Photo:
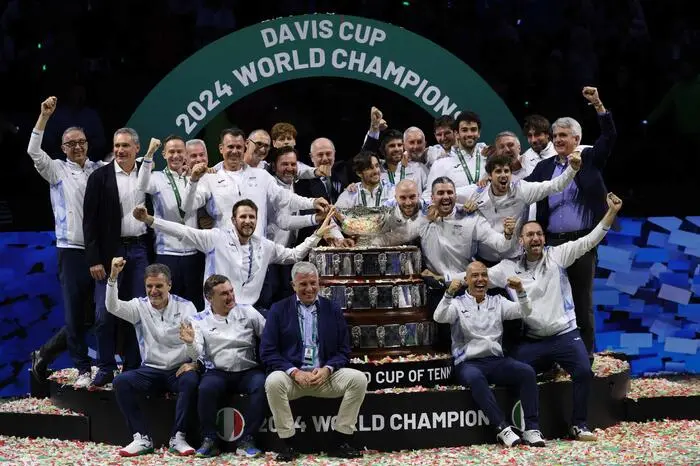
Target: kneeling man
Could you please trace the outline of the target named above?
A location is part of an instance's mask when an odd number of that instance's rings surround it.
[[[319,275],[316,266],[309,262],[297,262],[292,269],[292,286],[296,294],[274,304],[270,310],[261,343],[261,358],[269,373],[265,385],[268,402],[280,437],[286,446],[277,456],[277,461],[290,461],[298,456],[294,443],[294,422],[289,401],[306,396],[326,398],[343,398],[338,413],[334,429],[334,447],[328,452],[330,457],[357,458],[362,454],[350,444],[361,405],[364,399],[367,387],[367,379],[362,372],[347,367],[350,350],[347,324],[340,308],[329,300],[319,296]]]
[[[538,427],[538,392],[535,372],[531,366],[508,357],[504,357],[501,342],[503,331],[503,320],[518,319],[531,314],[530,302],[520,279],[516,277],[509,278],[507,285],[517,293],[518,302],[509,301],[502,296],[487,296],[488,274],[486,266],[480,262],[472,262],[467,268],[465,278],[467,292],[458,298],[454,295],[462,288],[463,280],[453,279],[434,313],[434,319],[440,323],[449,323],[452,327],[452,349],[457,380],[470,388],[474,400],[480,408],[484,410],[491,424],[496,427],[498,440],[509,447],[524,443],[528,445],[542,447],[546,445]],[[525,419],[525,430],[521,439],[506,421],[503,412],[498,406],[489,384],[518,386]]]
[[[118,300],[117,279],[127,262],[121,257],[112,258],[110,277],[107,282],[105,304],[108,312],[133,324],[140,344],[142,367],[122,373],[113,380],[116,399],[135,440],[118,452],[122,456],[134,456],[154,452],[153,445],[143,413],[138,404],[138,394],[150,394],[167,391],[178,393],[175,420],[169,445],[171,453],[182,455],[195,454],[185,438],[187,423],[196,395],[199,377],[188,357],[186,347],[179,337],[181,324],[196,314],[195,306],[190,302],[170,293],[171,283],[171,273],[169,268],[162,264],[150,264],[144,272],[147,297],[135,298],[129,301]]]

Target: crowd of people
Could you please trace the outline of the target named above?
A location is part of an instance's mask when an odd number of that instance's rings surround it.
[[[522,128],[530,146],[524,153],[514,132],[502,131],[488,144],[480,141],[481,119],[471,110],[434,120],[435,145],[428,145],[425,133],[415,125],[401,131],[391,129],[381,109],[371,107],[369,131],[350,168],[336,162],[333,141],[318,136],[310,146],[311,167],[298,161],[295,126],[282,121],[269,130],[229,128],[222,132],[218,149],[224,161],[210,168],[206,143],[170,135],[162,141],[152,137],[142,158],[139,135],[129,127],[113,132],[113,160],[94,162],[87,158],[89,141],[82,127],[70,126],[63,131],[60,144],[68,160],[53,159],[41,148],[45,127],[59,105],[55,96],[44,100],[27,149],[37,171],[50,185],[65,313],[64,344],[79,372],[76,388],[100,389],[111,383],[134,440],[119,452],[126,457],[154,451],[148,427],[136,400],[138,393],[164,391],[179,393],[170,447],[178,455],[217,456],[216,411],[224,394],[247,393],[246,428],[236,447],[240,455],[259,456],[255,438],[268,405],[284,445],[278,459],[293,459],[297,454],[290,400],[304,396],[343,397],[334,431],[333,455],[350,458],[360,455],[351,440],[367,386],[365,375],[347,366],[350,354],[347,325],[340,307],[319,294],[319,270],[304,258],[319,244],[340,248],[354,247],[356,239],[342,232],[343,209],[385,207],[384,234],[373,239],[373,246],[419,244],[425,262],[421,274],[428,286],[428,305],[436,321],[448,325],[457,381],[468,386],[504,445],[546,445],[538,427],[536,374],[557,365],[572,376],[574,400],[570,434],[575,440],[596,440],[585,422],[595,339],[592,294],[597,245],[612,226],[623,202],[606,189],[602,173],[615,141],[615,126],[595,87],[583,87],[582,95],[596,113],[602,133],[593,146],[581,146],[581,124],[567,116],[550,123],[540,115],[528,115]],[[527,427],[519,436],[505,420],[488,386],[492,383],[519,386]],[[56,337],[32,354],[32,374],[40,380],[61,346]],[[93,298],[98,370],[93,378],[85,339],[90,308],[84,301]],[[203,441],[196,451],[186,442],[187,421],[197,411]],[[505,319],[523,322],[513,342],[503,342]],[[158,156],[164,158],[164,169],[153,170]],[[348,170],[360,180],[350,184]],[[119,369],[114,354],[123,358]]]

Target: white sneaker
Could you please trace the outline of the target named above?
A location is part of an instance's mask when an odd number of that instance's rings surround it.
[[[195,451],[187,442],[185,437],[185,433],[181,432],[177,432],[174,437],[171,438],[169,442],[169,452],[181,456],[188,456],[193,455]]]
[[[146,435],[142,435],[139,433],[135,433],[133,436],[134,440],[130,444],[123,448],[119,450],[119,455],[125,457],[129,457],[152,453],[154,452],[153,444],[150,438]]]
[[[583,441],[597,441],[597,437],[589,430],[587,426],[572,426],[570,431],[571,435],[574,440]]]
[[[91,375],[88,371],[84,373],[80,374],[73,385],[75,389],[81,389],[86,388],[90,385],[92,380]]]
[[[545,447],[545,442],[543,436],[539,430],[527,430],[523,432],[522,439],[524,444],[526,445],[538,447]]]
[[[502,442],[506,447],[512,447],[521,444],[522,442],[521,438],[514,432],[510,426],[508,426],[500,432],[497,435],[498,440]]]

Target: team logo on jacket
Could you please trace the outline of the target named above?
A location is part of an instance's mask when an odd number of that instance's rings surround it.
[[[217,434],[222,441],[232,442],[240,438],[245,427],[245,420],[242,414],[235,408],[226,407],[219,410],[217,414],[217,418],[216,422],[217,428]]]

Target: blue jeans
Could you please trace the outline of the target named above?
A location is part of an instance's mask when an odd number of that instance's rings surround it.
[[[506,424],[504,414],[498,406],[494,394],[488,385],[492,384],[519,387],[521,404],[523,409],[526,430],[539,429],[538,418],[538,393],[535,370],[528,365],[508,357],[491,356],[477,359],[467,359],[455,367],[456,378],[460,384],[469,386],[473,397],[478,406],[485,412],[491,424],[498,429],[505,428]]]
[[[93,293],[94,287],[94,282],[90,275],[84,249],[57,248],[58,256],[59,279],[62,292],[65,316],[66,340],[68,351],[74,365],[80,373],[90,372],[91,366],[91,361],[88,355],[88,347],[86,341],[86,315],[89,298]]]
[[[199,388],[198,401],[198,408],[201,428],[203,437],[217,439],[216,421],[218,408],[222,395],[229,395],[233,392],[249,395],[249,402],[244,417],[246,422],[242,436],[253,435],[258,432],[264,420],[264,415],[267,404],[266,395],[264,387],[266,378],[265,373],[258,367],[239,372],[232,372],[215,369],[208,370],[202,377]]]
[[[105,303],[106,291],[106,280],[96,281],[95,294],[96,316],[95,323],[98,351],[98,366],[101,371],[112,371],[116,369],[115,353],[116,349],[116,332],[118,326],[123,338],[123,349],[122,354],[123,370],[130,370],[140,367],[141,360],[135,332],[133,325],[109,313],[106,309]],[[120,246],[116,254],[126,259],[126,266],[118,277],[119,296],[120,300],[129,300],[135,297],[145,296],[144,271],[148,264],[147,252],[145,244],[137,243],[133,244]]]
[[[587,350],[578,330],[574,330],[562,335],[548,337],[540,340],[528,339],[515,349],[512,356],[516,359],[532,366],[538,372],[547,370],[556,362],[571,376],[573,384],[573,406],[572,425],[581,426],[586,425],[588,402],[591,382],[593,376]]]
[[[192,255],[184,256],[168,255],[160,254],[156,256],[156,262],[163,264],[169,267],[171,271],[172,284],[171,293],[188,300],[192,302],[198,311],[204,310],[203,286],[204,264],[204,256],[200,253]]]
[[[172,430],[172,436],[177,432],[186,432],[191,410],[194,405],[200,375],[195,371],[188,371],[177,377],[176,373],[177,369],[167,370],[156,369],[146,366],[141,367],[121,374],[116,377],[113,383],[116,398],[121,411],[132,434],[139,433],[146,435],[150,435],[143,411],[138,404],[138,394],[156,394],[168,391],[178,393],[176,405],[175,423]]]

